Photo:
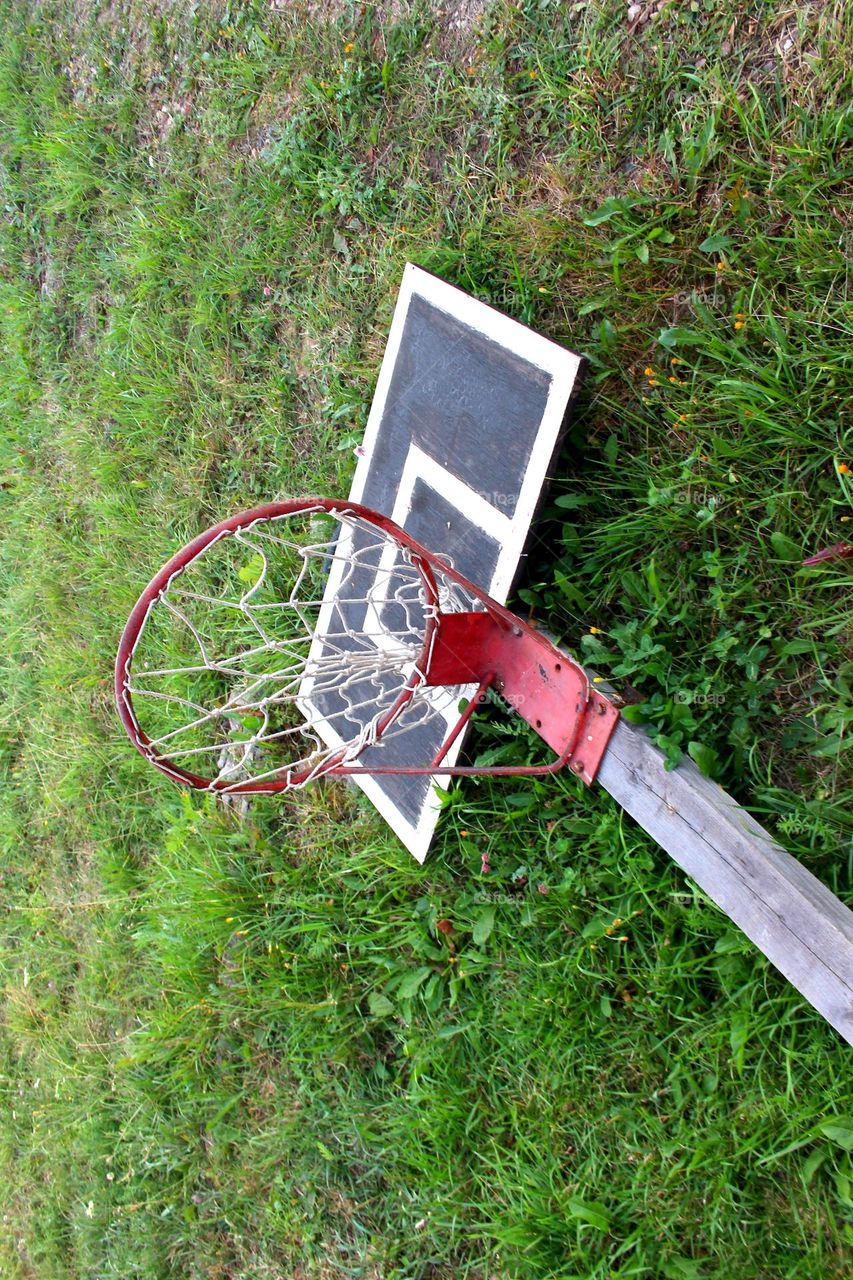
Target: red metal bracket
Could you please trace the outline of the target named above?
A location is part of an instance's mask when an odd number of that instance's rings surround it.
[[[491,684],[560,757],[553,768],[568,764],[586,784],[592,784],[619,716],[618,709],[592,687],[584,669],[538,633],[506,621],[485,611],[440,615],[426,674],[427,685],[480,684],[491,673]]]

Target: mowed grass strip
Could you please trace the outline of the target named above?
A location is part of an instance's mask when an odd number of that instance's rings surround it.
[[[849,896],[852,852],[850,561],[801,569],[802,557],[851,535],[849,244],[851,19],[840,6],[672,5],[627,17],[623,5],[257,5],[103,9],[59,2],[5,7],[0,58],[0,379],[2,871],[2,1267],[11,1277],[537,1277],[822,1280],[850,1270],[853,1113],[847,1052],[827,1026],[606,796],[563,778],[521,784],[468,781],[451,795],[434,855],[418,868],[356,796],[334,785],[253,807],[247,822],[173,789],[128,748],[111,705],[111,664],[122,623],[140,588],[169,552],[224,513],[273,497],[347,489],[405,260],[420,263],[588,356],[591,368],[518,602],[612,680],[673,759],[688,751],[836,892]],[[471,742],[480,759],[524,761],[534,744],[496,714]]]

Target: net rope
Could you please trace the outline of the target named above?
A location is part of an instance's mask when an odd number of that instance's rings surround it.
[[[320,509],[293,516],[268,517],[219,535],[188,566],[173,575],[150,606],[127,664],[125,683],[139,726],[148,739],[146,754],[203,777],[217,792],[282,779],[290,786],[303,786],[333,767],[350,764],[375,744],[382,725],[381,744],[440,717],[455,719],[460,691],[427,687],[420,667],[430,618],[436,613],[479,608],[479,600],[454,581],[437,575],[438,604],[429,598],[424,576],[408,549],[359,516],[337,512],[333,518]],[[405,688],[412,692],[404,706],[396,707]]]

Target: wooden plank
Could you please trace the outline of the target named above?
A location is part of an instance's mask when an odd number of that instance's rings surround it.
[[[665,850],[847,1041],[853,1045],[853,912],[767,833],[722,787],[703,776],[689,758],[672,771],[665,770],[665,757],[641,727],[620,719],[599,770],[597,781]]]

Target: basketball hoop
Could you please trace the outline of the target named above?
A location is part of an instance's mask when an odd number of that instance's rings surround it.
[[[215,792],[244,794],[285,791],[330,774],[483,774],[542,775],[569,765],[587,784],[592,783],[619,713],[591,684],[582,667],[386,517],[354,503],[315,498],[268,504],[231,517],[207,530],[169,560],[142,593],[125,626],[116,663],[116,696],[123,725],[143,756],[175,781]],[[555,753],[556,758],[540,765],[475,767],[445,764],[447,753],[490,688],[517,711]],[[390,743],[441,722],[443,745],[421,762],[398,765],[387,757]],[[464,710],[456,711],[462,695],[470,698]]]

